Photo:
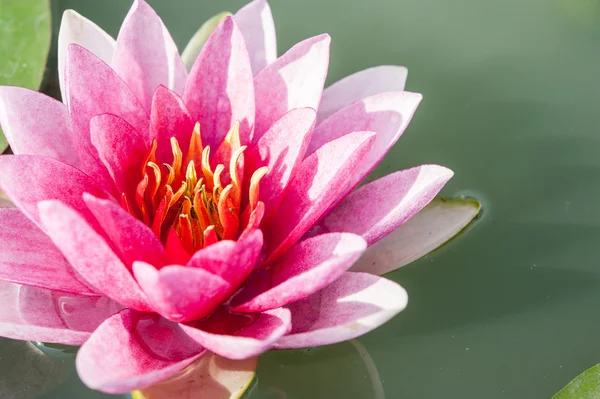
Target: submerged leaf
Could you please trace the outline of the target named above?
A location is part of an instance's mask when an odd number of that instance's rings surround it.
[[[232,360],[224,358],[208,351],[203,357],[177,375],[167,381],[132,393],[133,399],[189,399],[200,398],[223,399],[239,399],[249,387],[254,378],[257,364],[257,357],[243,360]]]
[[[189,71],[200,52],[203,46],[213,31],[224,17],[233,15],[229,12],[222,12],[212,17],[204,23],[189,41],[182,53],[182,60]]]
[[[50,44],[51,33],[50,26],[50,8],[48,0],[21,0],[17,1],[5,0],[0,0],[0,31],[2,31],[2,39],[0,43],[0,85],[19,86],[37,90],[40,86],[44,72]],[[0,154],[8,147],[5,137],[0,130]]]
[[[600,364],[598,364],[585,371],[574,379],[556,394],[551,399],[595,399],[600,398]]]
[[[354,265],[351,270],[380,275],[393,271],[426,255],[448,241],[466,227],[480,213],[481,205],[476,199],[462,198],[436,198],[422,210],[397,229],[367,249],[364,255]]]

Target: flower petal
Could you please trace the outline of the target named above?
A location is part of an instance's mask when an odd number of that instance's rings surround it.
[[[158,85],[163,85],[180,94],[182,93],[187,79],[187,71],[180,56],[176,45],[167,29],[158,15],[144,0],[135,0],[120,29],[117,40],[111,67],[121,76],[149,113],[151,107],[153,93]]]
[[[333,232],[349,232],[362,236],[370,245],[387,235],[404,223],[429,203],[453,175],[452,171],[444,167],[436,165],[423,165],[394,173],[374,181],[359,188],[343,199],[324,219],[320,224],[324,231]]]
[[[35,225],[20,211],[16,208],[0,208],[0,246],[1,250],[0,263],[0,280],[81,295],[97,295],[94,291],[79,280],[74,270],[48,236]]]
[[[245,280],[254,268],[263,245],[263,235],[261,231],[257,229],[248,232],[240,237],[238,241],[223,240],[216,243],[195,253],[187,264],[188,267],[201,268],[228,281],[231,286],[235,289]]]
[[[213,352],[230,359],[244,359],[258,355],[270,349],[274,343],[289,331],[291,327],[289,310],[280,308],[253,315],[245,315],[230,313],[223,309],[214,313],[208,318],[189,325],[180,325],[184,332],[201,345]]]
[[[100,199],[86,193],[83,198],[86,203],[107,236],[118,251],[127,267],[131,267],[135,261],[142,261],[161,266],[166,263],[166,254],[163,245],[150,228],[128,213],[119,205],[112,201]]]
[[[254,358],[239,360],[233,360],[222,357],[210,352],[205,352],[199,360],[168,380],[151,386],[140,391],[132,393],[133,399],[162,399],[167,398],[178,399],[200,397],[214,399],[239,399],[249,387],[254,378],[258,358]]]
[[[367,97],[386,92],[399,91],[404,91],[408,71],[406,67],[385,65],[370,68],[363,70],[348,76],[332,84],[324,90],[318,112],[318,120],[319,122],[341,109]]]
[[[377,132],[376,139],[372,148],[360,167],[349,182],[342,194],[349,192],[353,187],[365,178],[380,161],[403,133],[422,98],[421,94],[406,92],[388,92],[369,97],[346,107],[332,115],[321,123],[315,128],[307,154],[310,154],[327,142],[356,130],[367,130]]]
[[[354,338],[364,334],[383,324],[405,308],[408,297],[405,290],[395,282],[369,274],[347,272],[332,284],[326,288],[301,301],[295,302],[289,306],[292,313],[293,330],[276,343],[275,348],[299,348],[333,344]]]
[[[82,278],[110,298],[127,307],[143,311],[152,311],[145,296],[126,267],[116,255],[103,238],[75,211],[59,201],[42,201],[38,206],[42,222],[45,226],[51,239]]]
[[[277,54],[275,27],[270,7],[266,0],[254,0],[243,7],[233,16],[238,24],[246,42],[247,46],[253,73],[255,75],[267,66],[276,60]]]
[[[176,138],[179,144],[183,154],[187,153],[195,122],[192,118],[183,101],[178,95],[164,86],[161,85],[156,88],[152,102],[152,107],[150,121],[150,141],[157,139],[157,145],[156,155],[158,162],[172,164],[173,160],[172,146],[170,141],[172,137]]]
[[[148,315],[125,309],[104,322],[81,347],[77,355],[76,364],[80,378],[90,388],[113,394],[127,393],[135,389],[140,389],[162,381],[188,366],[201,356],[202,349],[186,336],[177,325],[155,315]]]
[[[309,143],[314,125],[316,113],[312,108],[300,108],[291,110],[271,126],[267,132],[259,139],[255,146],[248,149],[248,154],[245,160],[247,164],[247,170],[253,171],[263,166],[268,166],[269,172],[260,180],[259,191],[259,199],[264,203],[267,214],[265,221],[270,220],[279,206],[285,189],[297,170],[303,159]]]
[[[466,227],[480,213],[481,205],[478,201],[467,198],[440,198],[434,200],[400,227],[368,248],[364,255],[353,266],[351,271],[364,272],[380,275],[393,271],[422,257],[442,245]]]
[[[207,316],[219,306],[231,293],[231,285],[224,279],[203,269],[175,265],[163,267],[159,270],[144,262],[135,262],[133,268],[135,277],[156,311],[166,318],[176,322],[185,322],[198,319]]]
[[[84,171],[95,177],[99,181],[104,183],[105,187],[110,187],[110,178],[106,169],[98,157],[98,152],[91,142],[89,124],[93,116],[107,113],[116,115],[122,118],[131,125],[147,140],[148,136],[148,117],[142,106],[126,84],[107,64],[90,52],[79,46],[73,44],[69,46],[68,57],[66,87],[69,111],[72,120],[74,140],[79,151]]]
[[[37,205],[40,201],[53,199],[57,199],[77,211],[93,226],[97,226],[97,222],[88,209],[82,198],[83,193],[87,192],[99,198],[109,198],[109,194],[104,191],[92,178],[73,167],[49,158],[30,155],[2,155],[0,159],[0,186],[8,196],[26,216],[40,227],[43,231],[47,231],[40,221]]]
[[[79,156],[73,141],[70,118],[66,106],[57,100],[32,90],[23,88],[2,86],[0,90],[0,121],[4,133],[14,154],[31,154],[49,157],[77,167],[80,163]]]
[[[319,104],[327,72],[329,61],[329,53],[330,37],[326,33],[305,40],[297,44],[280,57],[257,74],[254,80],[256,99],[256,120],[254,140],[260,138],[274,122],[278,120],[291,109],[308,107],[318,109]]]
[[[269,252],[268,262],[275,259],[289,248],[308,231],[336,199],[340,190],[353,175],[370,149],[375,138],[375,134],[371,132],[354,132],[331,142],[321,148],[302,162],[295,177],[291,182],[279,209],[270,224],[264,229]]]
[[[240,299],[245,300],[249,294],[250,299],[234,307],[233,311],[248,312],[258,312],[276,308],[304,298],[329,285],[347,271],[350,267],[360,256],[367,247],[366,242],[357,235],[345,233],[330,233],[309,238],[297,244],[289,250],[267,270],[257,272],[256,275],[264,274],[265,289],[260,289],[257,293],[252,285],[254,274],[249,280],[244,289],[234,299],[234,303],[239,303]]]
[[[217,14],[205,21],[192,37],[182,52],[181,57],[187,69],[190,70],[198,56],[202,48],[214,30],[219,24],[223,18],[233,15],[229,12],[222,12]]]
[[[206,146],[210,146],[215,150],[225,137],[235,121],[240,121],[240,136],[243,143],[249,142],[254,123],[254,116],[255,112],[253,79],[248,54],[242,33],[231,16],[223,19],[205,44],[191,70],[189,78],[184,91],[183,98],[194,120],[200,122],[202,135],[202,143]]]
[[[93,22],[79,14],[75,11],[70,9],[64,11],[58,35],[58,70],[60,89],[63,100],[66,104],[67,99],[65,81],[65,69],[67,62],[67,58],[68,48],[70,44],[76,44],[86,48],[106,63],[110,65],[116,43],[114,39]]]
[[[54,291],[0,281],[0,336],[15,339],[49,342],[70,345],[80,345],[86,340],[98,325],[119,309],[115,303],[104,297],[86,297],[63,294]]]
[[[141,171],[148,149],[143,138],[133,127],[120,117],[110,114],[101,114],[93,117],[90,122],[90,133],[92,145],[96,148],[98,155],[111,177],[119,194],[125,194],[128,199],[133,202],[135,198],[136,188],[142,176]]]

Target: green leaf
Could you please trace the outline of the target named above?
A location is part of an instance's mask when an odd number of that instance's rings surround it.
[[[203,46],[211,34],[221,21],[223,18],[233,15],[229,12],[222,12],[212,17],[203,24],[190,40],[182,53],[182,59],[188,70],[190,70],[193,64],[200,52]]]
[[[36,90],[40,87],[44,72],[50,45],[51,34],[50,23],[50,8],[48,0],[0,0],[0,85],[18,86]],[[5,137],[0,130],[0,154],[8,147]]]
[[[551,399],[596,399],[600,398],[600,364],[598,364],[585,371],[574,379],[556,394]]]
[[[382,239],[371,246],[353,266],[351,271],[364,272],[380,275],[390,272],[410,263],[424,256],[438,248],[450,240],[459,233],[480,213],[481,205],[477,200],[465,197],[451,198],[438,197],[401,226]]]

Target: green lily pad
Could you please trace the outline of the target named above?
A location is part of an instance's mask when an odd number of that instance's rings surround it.
[[[48,0],[0,0],[0,85],[19,86],[37,90],[40,86],[43,77],[51,40],[50,17],[50,6]],[[8,143],[0,130],[0,153],[6,150]]]
[[[600,398],[600,364],[598,364],[585,371],[574,379],[556,394],[551,399],[596,399]]]
[[[199,29],[190,40],[182,53],[182,59],[188,70],[190,70],[199,53],[211,34],[221,21],[223,18],[233,15],[229,12],[221,12],[206,21]]]

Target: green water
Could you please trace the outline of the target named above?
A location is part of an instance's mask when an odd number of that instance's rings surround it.
[[[258,378],[247,398],[375,398],[382,386],[386,399],[439,398],[549,398],[574,376],[600,361],[600,129],[600,2],[596,0],[313,0],[293,1],[273,0],[271,4],[277,28],[280,53],[304,38],[327,31],[332,37],[329,83],[363,68],[381,64],[397,64],[409,67],[408,90],[424,93],[424,100],[409,129],[372,177],[420,163],[439,163],[450,167],[457,173],[444,191],[444,195],[470,194],[484,202],[484,217],[463,235],[442,250],[388,276],[409,290],[409,308],[383,327],[359,339],[373,361],[381,381],[373,381],[373,368],[367,368],[355,344],[347,343],[305,351],[273,352],[260,359]],[[205,19],[222,10],[237,10],[243,1],[158,0],[150,2],[161,15],[181,48]],[[55,2],[54,11],[73,7],[115,35],[130,2],[122,0],[64,0]],[[98,398],[106,397],[86,390],[77,379],[68,360],[60,360],[69,373],[64,384],[42,397],[47,399]]]

